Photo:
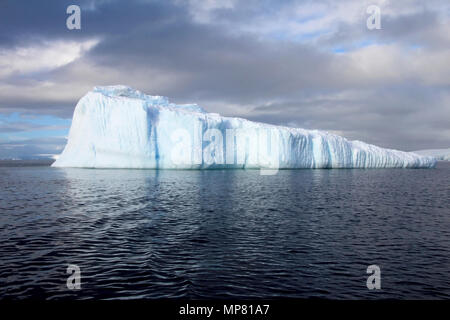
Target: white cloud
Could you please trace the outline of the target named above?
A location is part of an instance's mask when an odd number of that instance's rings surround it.
[[[78,59],[95,46],[99,41],[95,39],[80,42],[72,41],[58,41],[46,42],[31,46],[0,50],[0,78],[4,78],[13,75],[24,75],[36,72],[49,71],[66,65]]]

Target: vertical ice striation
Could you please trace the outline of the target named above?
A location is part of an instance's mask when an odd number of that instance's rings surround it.
[[[358,141],[350,141],[340,136],[321,131],[277,126],[254,122],[239,118],[222,117],[218,114],[208,113],[195,104],[178,105],[171,103],[164,97],[147,95],[125,86],[97,87],[80,99],[75,109],[67,145],[53,167],[122,168],[156,168],[167,169],[176,168],[191,169],[214,168],[259,168],[263,167],[294,168],[424,168],[434,167],[436,161],[433,157],[421,156],[417,154],[382,148]]]

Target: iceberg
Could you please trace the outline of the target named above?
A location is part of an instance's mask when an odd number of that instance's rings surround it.
[[[350,141],[343,137],[323,131],[272,125],[207,112],[196,104],[173,104],[165,97],[147,95],[128,87],[119,85],[96,87],[80,99],[75,108],[67,143],[62,153],[53,164],[54,167],[115,168],[184,169],[243,168],[255,169],[259,168],[280,169],[313,168],[430,168],[435,166],[436,158],[395,150],[382,148],[359,141]]]

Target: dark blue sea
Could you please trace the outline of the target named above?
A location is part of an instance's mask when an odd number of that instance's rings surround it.
[[[154,298],[304,298],[317,297],[337,299],[450,299],[450,163],[441,161],[435,169],[381,169],[283,170],[272,176],[259,175],[258,170],[229,170],[187,171],[60,169],[48,167],[48,163],[3,161],[0,166],[0,299],[125,299]],[[381,272],[381,289],[369,290],[366,285],[368,265],[378,265]],[[68,266],[73,264],[80,268],[80,291],[67,288]]]

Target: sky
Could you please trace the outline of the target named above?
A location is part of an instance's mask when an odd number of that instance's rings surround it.
[[[149,94],[166,96],[174,103],[197,103],[207,111],[280,125],[325,130],[348,138],[406,151],[450,147],[450,2],[446,0],[370,0],[313,1],[237,0],[129,0],[41,1],[0,0],[0,159],[45,157],[60,153],[66,142],[75,105],[80,98],[95,86],[123,84]],[[73,4],[81,7],[81,29],[69,30],[66,25],[68,6]],[[367,22],[372,13],[366,11],[371,4],[380,7],[380,28],[368,29]]]

